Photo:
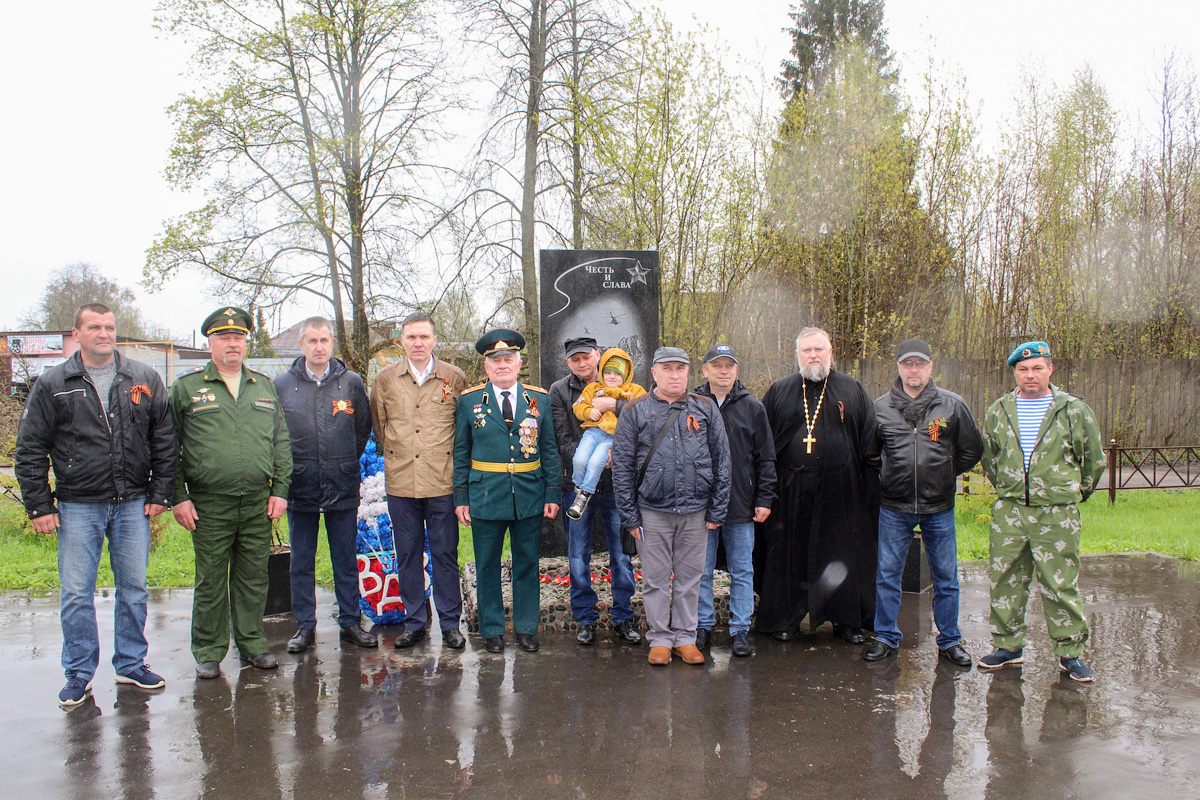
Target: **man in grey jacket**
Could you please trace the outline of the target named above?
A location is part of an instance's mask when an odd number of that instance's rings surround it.
[[[649,664],[665,667],[673,653],[689,664],[704,664],[704,656],[696,646],[699,591],[708,545],[708,531],[719,528],[725,519],[731,486],[730,455],[725,427],[717,405],[707,397],[688,392],[690,360],[681,348],[663,347],[656,350],[651,371],[654,382],[651,392],[627,404],[618,421],[612,452],[613,482],[622,523],[638,541],[643,573],[643,594],[650,646]]]
[[[917,338],[900,343],[896,354],[899,374],[891,390],[875,400],[876,436],[872,446],[881,460],[875,624],[875,640],[865,650],[864,659],[872,663],[895,655],[902,636],[896,623],[901,601],[901,578],[915,529],[919,526],[928,557],[933,585],[933,610],[940,656],[960,667],[971,667],[972,659],[962,645],[958,624],[959,591],[954,510],[957,477],[979,461],[984,445],[973,416],[961,397],[938,387],[932,379],[932,355],[928,344]]]

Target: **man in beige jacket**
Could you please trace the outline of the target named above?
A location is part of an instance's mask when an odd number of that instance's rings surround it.
[[[427,535],[432,565],[433,600],[438,614],[444,644],[458,650],[466,645],[459,627],[462,606],[458,560],[459,531],[453,503],[453,452],[456,408],[460,394],[468,387],[465,376],[459,368],[432,356],[437,339],[434,323],[430,316],[416,312],[402,323],[401,340],[406,358],[380,371],[375,380],[371,396],[371,408],[378,449],[385,459],[385,480],[389,512],[393,527],[399,595],[407,612],[405,632],[394,642],[397,649],[410,647],[427,638],[428,611],[425,603],[423,557]]]

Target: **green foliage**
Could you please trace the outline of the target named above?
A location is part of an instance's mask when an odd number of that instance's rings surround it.
[[[887,31],[883,26],[885,0],[801,0],[789,14],[795,25],[789,31],[792,36],[791,58],[784,61],[780,85],[786,99],[821,90],[834,71],[840,50],[848,45],[855,44],[869,55],[878,75],[889,81],[895,80],[897,74],[889,69],[893,56],[886,40]]]
[[[208,198],[204,206],[167,222],[147,254],[144,281],[158,287],[181,269],[197,270],[211,280],[215,293],[250,307],[269,309],[301,295],[319,298],[332,311],[342,356],[361,373],[372,351],[369,323],[405,314],[411,265],[406,258],[418,239],[412,219],[420,199],[421,147],[436,134],[435,116],[455,103],[441,81],[442,60],[429,29],[425,0],[279,0],[163,0],[155,21],[160,30],[193,41],[198,89],[170,106],[176,129],[165,175],[176,188],[201,190]]]
[[[74,316],[79,307],[88,303],[102,303],[113,310],[119,335],[146,340],[161,340],[170,339],[167,331],[148,322],[137,307],[136,297],[132,290],[108,278],[95,266],[85,263],[76,263],[53,272],[35,308],[27,313],[21,324],[36,330],[71,330],[74,326]]]

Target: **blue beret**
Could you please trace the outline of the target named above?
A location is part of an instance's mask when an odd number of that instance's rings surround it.
[[[1042,357],[1051,357],[1051,352],[1049,346],[1045,341],[1032,341],[1021,344],[1017,347],[1007,359],[1008,366],[1013,367],[1018,363],[1028,359]]]

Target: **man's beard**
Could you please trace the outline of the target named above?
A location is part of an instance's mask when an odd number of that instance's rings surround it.
[[[806,379],[813,382],[818,382],[823,380],[830,374],[830,365],[823,363],[817,363],[819,364],[802,366],[800,369],[802,376]]]

